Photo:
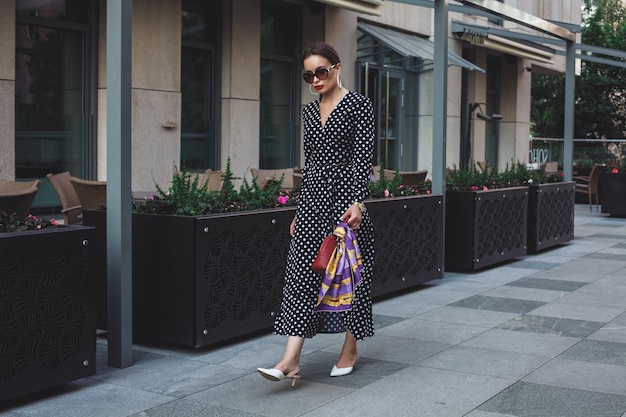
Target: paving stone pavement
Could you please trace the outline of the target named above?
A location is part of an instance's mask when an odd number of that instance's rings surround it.
[[[200,350],[134,345],[134,365],[124,369],[107,367],[107,337],[98,337],[96,375],[41,393],[0,405],[0,415],[10,417],[86,417],[185,417],[208,416],[233,417],[294,416],[526,417],[626,417],[626,220],[588,211],[588,205],[576,205],[574,241],[482,271],[470,273],[446,273],[444,279],[427,283],[419,288],[374,302],[376,336],[359,343],[360,358],[351,376],[331,379],[329,372],[341,348],[343,335],[319,335],[305,342],[301,362],[301,379],[292,390],[288,381],[271,382],[259,377],[255,369],[273,365],[282,353],[285,339],[269,333]]]

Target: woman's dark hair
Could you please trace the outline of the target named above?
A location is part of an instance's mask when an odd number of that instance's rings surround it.
[[[333,66],[341,61],[338,54],[334,47],[327,43],[322,41],[319,41],[314,43],[307,47],[303,53],[302,60],[302,66],[304,66],[304,62],[306,58],[313,55],[317,55],[322,56],[328,60]]]

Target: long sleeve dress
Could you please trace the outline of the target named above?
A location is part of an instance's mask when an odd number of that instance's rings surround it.
[[[319,291],[322,277],[311,270],[311,265],[323,240],[335,227],[346,210],[355,201],[363,202],[368,196],[368,185],[371,170],[374,139],[374,119],[371,101],[361,94],[351,91],[339,103],[322,127],[320,111],[320,98],[310,103],[303,109],[304,149],[305,161],[300,199],[296,213],[295,232],[289,246],[281,311],[276,320],[274,332],[280,335],[289,335],[311,338],[317,333],[338,333],[349,329],[357,341],[374,335],[373,327],[371,293],[374,240],[373,226],[366,210],[363,214],[362,222],[356,233],[364,267],[361,273],[362,282],[356,287],[352,309],[344,312],[313,312]]]

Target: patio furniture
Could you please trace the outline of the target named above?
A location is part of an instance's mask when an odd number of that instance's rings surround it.
[[[70,180],[71,175],[69,171],[65,171],[57,174],[50,173],[45,176],[50,182],[56,191],[61,202],[62,208],[61,212],[64,216],[64,224],[68,225],[78,223],[82,221],[82,207],[78,196]]]
[[[82,179],[71,176],[70,181],[79,199],[82,210],[94,209],[106,206],[106,182],[102,181],[95,181]]]
[[[418,186],[423,184],[426,179],[428,171],[426,170],[420,170],[416,171],[400,171],[399,173],[402,178],[402,184],[409,186],[417,185]]]
[[[595,197],[596,210],[599,210],[598,182],[603,169],[606,167],[606,164],[598,164],[596,163],[591,170],[589,176],[576,176],[572,178],[576,181],[576,185],[575,192],[581,194],[585,194],[588,196],[589,208],[592,212],[592,198]]]
[[[545,166],[545,171],[543,171],[547,174],[554,174],[559,173],[558,164],[558,162],[554,161],[550,161],[552,162],[547,162]]]
[[[4,211],[10,214],[14,213],[18,219],[23,219],[27,218],[33,201],[37,193],[42,181],[38,180],[26,181],[22,181],[0,180],[0,211]]]
[[[271,181],[278,181],[283,177],[282,188],[289,189],[294,188],[294,172],[298,172],[299,168],[271,169],[266,169],[250,168],[251,174],[256,179],[257,185],[264,190]]]

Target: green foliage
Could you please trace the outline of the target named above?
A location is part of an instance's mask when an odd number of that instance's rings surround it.
[[[235,190],[234,181],[240,179],[233,175],[229,158],[222,177],[223,185],[221,191],[208,191],[208,180],[200,185],[198,177],[184,171],[180,172],[174,167],[171,184],[166,192],[157,185],[157,195],[152,198],[134,203],[133,210],[140,213],[169,214],[188,216],[201,215],[289,206],[297,204],[298,190],[281,190],[283,178],[278,181],[270,181],[264,189],[260,188],[254,178],[251,185],[244,179],[239,191]]]
[[[452,170],[449,170],[446,185],[447,190],[456,191],[476,191],[537,184],[561,182],[563,178],[561,174],[545,174],[545,166],[538,170],[529,170],[525,164],[518,162],[506,166],[502,172],[499,172],[494,168],[488,166],[482,171],[473,166],[465,169],[457,169],[455,165]]]
[[[8,213],[4,211],[0,211],[0,233],[19,232],[31,230],[41,230],[45,228],[56,227],[58,226],[57,222],[53,220],[50,221],[38,218],[30,214],[26,219],[18,219],[14,213]]]
[[[368,183],[370,198],[379,198],[407,196],[422,194],[430,194],[432,188],[432,184],[430,180],[426,180],[423,184],[413,185],[409,186],[402,184],[402,178],[398,171],[396,170],[392,179],[385,178],[384,172],[384,168],[381,164],[379,171],[379,178],[377,181]]]
[[[581,76],[576,78],[574,138],[599,138],[603,135],[609,138],[623,138],[626,134],[626,69],[606,64],[582,60]],[[585,0],[582,36],[582,43],[621,51],[626,50],[626,7],[621,0]],[[534,75],[532,79],[531,106],[532,135],[536,137],[562,137],[564,121],[563,105],[564,101],[564,77],[538,76]],[[616,59],[597,53],[591,55],[601,58]]]

